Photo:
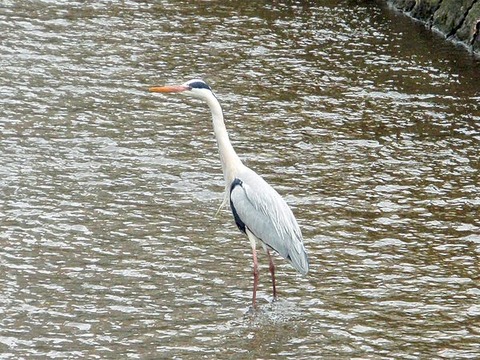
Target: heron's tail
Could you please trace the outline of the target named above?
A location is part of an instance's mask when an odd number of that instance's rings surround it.
[[[302,242],[298,242],[290,251],[286,258],[291,264],[295,269],[303,275],[307,274],[309,270],[309,263],[308,256]]]

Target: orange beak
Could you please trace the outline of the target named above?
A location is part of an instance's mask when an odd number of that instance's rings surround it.
[[[174,93],[181,92],[185,91],[190,90],[190,87],[183,85],[172,85],[172,86],[152,87],[149,88],[150,93],[151,92],[170,93]]]

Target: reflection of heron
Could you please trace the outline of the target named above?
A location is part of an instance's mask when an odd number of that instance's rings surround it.
[[[269,258],[273,289],[273,297],[276,298],[274,264],[269,250],[272,249],[290,262],[294,268],[304,275],[308,272],[308,258],[303,244],[301,231],[291,210],[279,194],[261,177],[242,163],[231,145],[224,122],[222,109],[211,89],[204,81],[195,79],[182,84],[174,86],[152,87],[149,91],[164,93],[179,93],[191,96],[206,101],[211,110],[214,130],[219,150],[225,182],[225,196],[222,206],[229,201],[235,221],[239,229],[248,236],[253,250],[253,272],[254,276],[253,297],[253,306],[256,306],[256,293],[259,275],[256,248],[257,242],[261,243]]]

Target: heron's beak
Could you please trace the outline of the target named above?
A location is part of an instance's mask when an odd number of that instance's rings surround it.
[[[190,90],[190,87],[185,85],[172,85],[172,86],[152,87],[149,88],[150,93],[151,92],[170,93],[182,92],[185,91]]]

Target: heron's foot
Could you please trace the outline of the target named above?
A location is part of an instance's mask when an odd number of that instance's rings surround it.
[[[253,319],[260,315],[261,314],[273,304],[273,300],[272,302],[267,298],[262,298],[258,299],[258,298],[253,302],[252,302],[246,311],[244,315],[245,320],[246,319]]]
[[[250,305],[244,315],[244,319],[247,320],[254,320],[256,317],[260,312],[259,306],[255,305],[256,306]]]

